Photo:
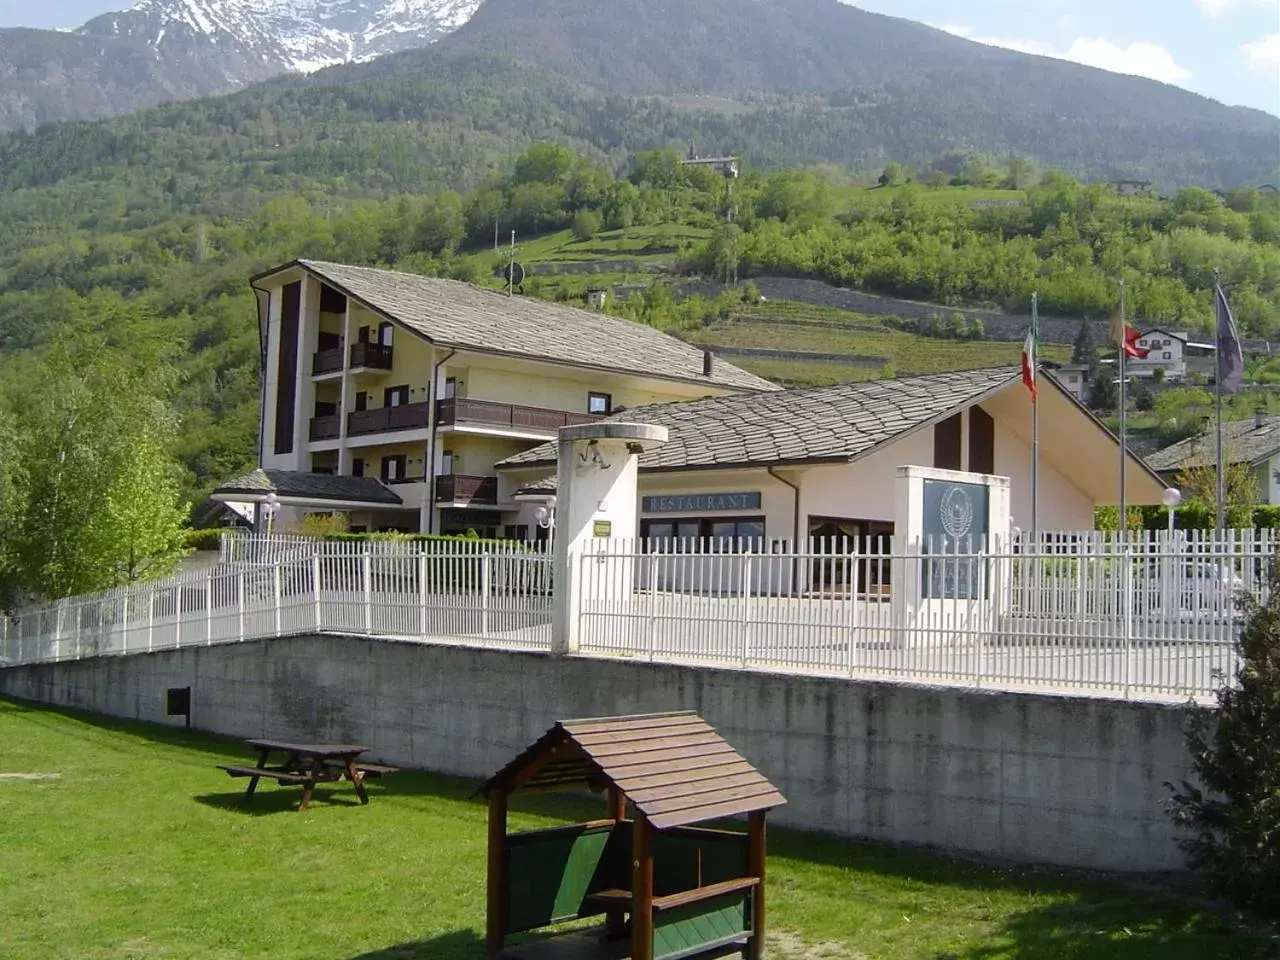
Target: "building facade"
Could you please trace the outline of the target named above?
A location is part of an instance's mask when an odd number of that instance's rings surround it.
[[[259,304],[263,359],[260,471],[222,486],[214,496],[226,502],[271,503],[280,513],[274,522],[286,526],[308,513],[343,511],[353,530],[392,530],[527,537],[535,533],[519,515],[527,511],[498,481],[495,463],[555,437],[559,428],[605,418],[624,408],[777,389],[774,385],[651,328],[603,314],[493,292],[462,283],[337,264],[297,261],[252,279]]]
[[[633,411],[624,418],[669,428],[669,443],[639,457],[639,533],[645,539],[679,541],[707,538],[719,541],[767,542],[841,538],[860,543],[894,534],[896,476],[901,466],[922,466],[1009,477],[1013,523],[1025,531],[1032,528],[1031,402],[1017,368],[999,368],[695,402]],[[1037,523],[1042,531],[1092,530],[1095,507],[1118,500],[1120,458],[1117,439],[1057,382],[1044,377],[1039,398],[1040,437]],[[556,466],[556,446],[549,443],[499,463],[503,484],[550,497],[546,479]],[[1166,485],[1132,453],[1125,459],[1129,504],[1158,504]]]

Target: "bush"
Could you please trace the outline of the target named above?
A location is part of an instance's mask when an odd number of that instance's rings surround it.
[[[571,227],[574,237],[582,242],[593,239],[599,234],[603,225],[603,219],[600,213],[594,210],[584,209],[579,211],[574,215]]]
[[[191,550],[198,551],[216,551],[220,550],[222,536],[225,530],[221,528],[210,529],[188,530],[186,534],[186,547]]]
[[[1239,641],[1240,665],[1234,684],[1224,684],[1217,693],[1217,708],[1194,711],[1186,735],[1198,785],[1183,782],[1180,789],[1168,785],[1174,794],[1169,807],[1175,822],[1189,834],[1179,841],[1194,869],[1203,873],[1215,892],[1229,897],[1242,906],[1258,909],[1273,917],[1280,914],[1280,740],[1274,733],[1280,729],[1280,564],[1273,564],[1266,603],[1252,602],[1248,623]]]

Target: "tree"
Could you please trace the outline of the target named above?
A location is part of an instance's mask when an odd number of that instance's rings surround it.
[[[1024,189],[1034,181],[1035,168],[1032,162],[1025,157],[1017,154],[1010,154],[1007,160],[1007,175],[1005,179],[1005,184],[1009,189],[1018,190]]]
[[[716,230],[709,243],[709,251],[715,278],[723,278],[727,283],[736,277],[741,255],[742,229],[735,224],[721,224]]]
[[[51,599],[100,590],[169,572],[185,551],[184,524],[189,507],[180,500],[180,469],[173,455],[177,426],[171,404],[176,383],[173,344],[145,332],[146,320],[111,298],[99,297],[85,303],[82,315],[57,337],[36,372],[34,388],[20,403],[21,434],[17,435],[13,457],[18,467],[6,511],[10,519],[9,566],[14,583],[28,595]]]
[[[897,186],[905,181],[905,175],[904,170],[901,164],[895,161],[891,161],[885,167],[878,179],[878,182],[881,187],[890,187]]]
[[[426,204],[420,219],[416,246],[436,257],[447,250],[455,249],[462,241],[466,232],[466,223],[463,212],[463,201],[459,195],[449,190],[433,196]]]
[[[1169,808],[1175,822],[1186,832],[1181,842],[1193,868],[1202,872],[1216,892],[1273,917],[1280,913],[1280,740],[1274,733],[1280,726],[1280,563],[1272,562],[1266,599],[1249,601],[1249,620],[1238,642],[1240,666],[1233,682],[1218,686],[1216,709],[1203,708],[1193,711],[1186,738],[1197,783],[1182,782],[1180,789],[1174,786]]]
[[[1176,483],[1187,501],[1199,503],[1216,508],[1218,484],[1216,460],[1216,442],[1207,435],[1196,442],[1200,462],[1180,471]],[[1225,441],[1222,455],[1227,465],[1224,471],[1225,505],[1229,508],[1246,508],[1251,512],[1258,502],[1259,493],[1257,476],[1248,462],[1239,462],[1231,442]]]
[[[939,190],[948,183],[950,176],[945,172],[935,168],[931,168],[923,173],[920,177],[921,183],[933,190]]]
[[[1088,380],[1090,389],[1089,396],[1089,406],[1094,410],[1100,412],[1110,412],[1116,409],[1118,404],[1118,386],[1115,381],[1114,372],[1111,367],[1103,367],[1095,358],[1094,365],[1090,368]]]
[[[589,209],[582,209],[575,214],[571,225],[572,232],[576,239],[583,241],[591,240],[598,235],[602,226],[602,217],[599,212]]]
[[[513,182],[518,185],[529,184],[561,185],[579,163],[580,157],[571,149],[561,144],[552,142],[540,142],[533,144],[515,160]]]
[[[1092,322],[1087,320],[1082,322],[1073,345],[1071,363],[1088,366],[1095,363],[1097,359],[1097,349]]]

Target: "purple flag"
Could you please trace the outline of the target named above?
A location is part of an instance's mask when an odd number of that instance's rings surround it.
[[[1224,289],[1219,285],[1214,288],[1217,311],[1217,377],[1223,393],[1236,394],[1242,390],[1244,363],[1241,341]]]

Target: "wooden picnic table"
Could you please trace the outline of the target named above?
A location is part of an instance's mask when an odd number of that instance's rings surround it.
[[[304,789],[298,812],[306,811],[317,783],[350,780],[362,804],[368,804],[368,796],[363,782],[366,776],[396,772],[396,768],[378,764],[361,763],[356,759],[368,749],[364,746],[348,744],[310,744],[254,739],[246,742],[259,752],[257,766],[218,765],[232,777],[249,779],[246,797],[251,799],[261,778],[273,779],[282,785],[302,785]],[[268,761],[273,753],[285,754],[280,762],[269,765]]]

